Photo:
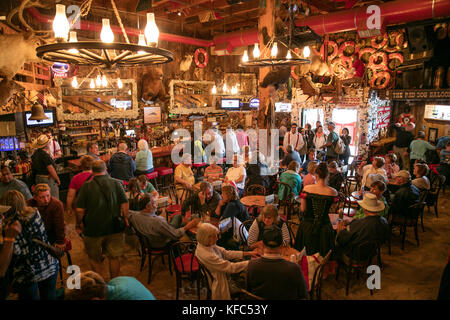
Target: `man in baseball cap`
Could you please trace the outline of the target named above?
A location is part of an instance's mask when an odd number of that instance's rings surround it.
[[[295,300],[307,298],[307,288],[305,280],[300,267],[297,263],[289,261],[283,258],[281,246],[283,242],[282,231],[278,226],[273,225],[265,228],[262,235],[262,239],[264,246],[263,256],[257,259],[251,260],[248,265],[247,274],[247,290],[260,297],[271,300]]]
[[[412,184],[411,180],[411,176],[409,172],[405,170],[401,170],[393,176],[395,177],[393,184],[399,186],[392,199],[392,204],[391,209],[394,214],[398,214],[400,215],[408,210],[408,207],[415,203],[419,200],[420,193],[419,189]]]

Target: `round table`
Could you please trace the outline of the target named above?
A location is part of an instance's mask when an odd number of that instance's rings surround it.
[[[355,199],[357,200],[361,200],[363,199],[363,195],[361,191],[357,190],[359,191],[356,191],[352,192],[351,196]]]

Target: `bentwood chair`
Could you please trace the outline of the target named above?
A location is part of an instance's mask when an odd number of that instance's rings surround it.
[[[331,256],[332,250],[329,250],[329,251],[324,258],[320,264],[316,269],[314,273],[313,279],[309,293],[311,301],[312,300],[321,300],[321,298],[322,280],[325,266],[327,265],[329,260]],[[308,278],[304,280],[308,281]]]
[[[236,295],[234,300],[245,300],[243,301],[252,300],[265,300],[265,299],[250,292],[242,288],[240,288],[238,294]]]
[[[292,188],[289,184],[282,182],[278,182],[278,188],[283,185],[283,192],[282,196],[283,200],[279,200],[279,207],[282,211],[284,216],[287,221],[291,220],[292,213],[294,212],[294,198],[295,194],[293,193]]]
[[[428,194],[426,201],[426,204],[428,208],[428,212],[430,212],[430,207],[434,206],[435,212],[436,217],[438,217],[438,201],[439,195],[441,190],[445,184],[446,178],[444,175],[434,175],[431,182],[431,187]]]
[[[201,282],[206,288],[207,293],[206,298],[206,300],[211,300],[212,294],[211,285],[214,279],[210,271],[201,263],[197,259],[201,276]]]
[[[245,194],[245,196],[260,195],[266,195],[266,191],[265,187],[261,185],[254,184],[246,187]]]
[[[193,282],[196,281],[197,285],[197,293],[199,301],[200,299],[200,281],[201,277],[198,260],[195,256],[195,251],[197,246],[197,242],[176,242],[171,246],[170,251],[171,258],[175,272],[176,276],[176,300],[180,299],[179,298],[179,289],[181,288],[182,280],[189,280]]]

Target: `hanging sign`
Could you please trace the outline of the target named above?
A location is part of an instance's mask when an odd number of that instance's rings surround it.
[[[251,99],[249,103],[249,107],[252,108],[258,109],[259,108],[260,100],[258,98],[254,98],[252,99]]]
[[[53,78],[68,78],[69,66],[68,64],[55,62],[52,66],[51,69],[53,76]]]
[[[390,90],[389,94],[392,100],[419,100],[442,99],[446,99],[444,100],[450,99],[450,89],[428,89],[430,90],[424,89],[405,89],[403,90]]]
[[[389,126],[391,113],[391,107],[389,106],[380,106],[382,107],[378,107],[377,114],[377,128],[379,129],[384,128]]]

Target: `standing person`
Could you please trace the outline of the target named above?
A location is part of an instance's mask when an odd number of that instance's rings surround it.
[[[2,164],[1,169],[1,174],[0,181],[1,179],[0,188],[0,197],[6,192],[10,190],[16,190],[20,192],[24,195],[25,199],[27,200],[32,198],[32,196],[27,186],[24,182],[13,177],[9,167]]]
[[[14,282],[13,286],[19,296],[19,300],[56,300],[56,283],[58,271],[58,261],[42,246],[32,241],[35,239],[50,245],[48,241],[44,223],[38,211],[34,208],[28,207],[22,194],[15,190],[9,190],[0,198],[0,204],[6,206],[10,206],[10,210],[3,214],[5,222],[18,221],[22,227],[22,232],[15,238],[4,238],[4,242],[13,242],[14,246],[11,266],[12,270],[12,278]]]
[[[335,147],[337,142],[339,138],[338,134],[334,132],[335,128],[335,123],[333,122],[328,122],[328,127],[329,133],[327,139],[327,141],[325,145],[327,148],[325,160],[327,161],[332,160],[337,160],[338,156],[338,155],[335,151]]]
[[[216,128],[214,128],[213,142],[212,140],[213,146],[214,146],[212,150],[214,150],[215,154],[215,157],[216,155],[218,159],[221,159],[225,157],[225,150],[226,152],[224,141],[218,129]]]
[[[55,165],[54,161],[49,154],[49,145],[50,139],[45,135],[40,135],[33,143],[33,148],[37,148],[36,149],[31,158],[32,160],[32,169],[36,184],[43,183],[48,184],[50,188],[52,197],[59,199],[59,190],[60,180],[56,172]]]
[[[147,141],[143,139],[142,139],[138,141],[138,147],[139,151],[137,152],[135,161],[136,165],[136,176],[137,176],[150,173],[154,171],[153,162],[153,158],[151,150],[149,149]]]
[[[61,157],[62,155],[61,148],[59,144],[54,138],[51,131],[49,129],[45,129],[47,130],[44,130],[44,134],[48,137],[49,141],[49,149],[48,147],[49,153],[52,159],[56,159]]]
[[[327,140],[327,136],[326,135],[323,131],[323,129],[321,125],[320,125],[316,128],[317,130],[313,140],[314,145],[316,152],[316,156],[319,160],[323,160],[324,159],[325,151],[326,147],[325,146]]]
[[[225,178],[225,182],[228,181],[232,181],[235,183],[239,193],[240,198],[243,194],[245,187],[245,183],[246,177],[247,175],[246,170],[242,164],[242,160],[239,155],[234,155],[233,160],[233,167],[229,168],[226,174]]]
[[[410,163],[409,156],[407,151],[411,143],[415,139],[412,133],[399,124],[394,124],[391,126],[396,132],[396,139],[394,143],[393,150],[395,154],[399,160],[399,162],[401,158],[401,169],[410,171]]]
[[[435,150],[436,148],[426,141],[425,140],[425,132],[423,131],[419,131],[418,134],[417,139],[412,141],[409,148],[410,150],[409,159],[410,157],[410,171],[412,172],[414,169],[414,165],[416,161],[417,160],[421,160],[426,161],[426,157],[425,155],[427,150]]]
[[[284,141],[284,138],[287,131],[287,119],[285,118],[284,117],[281,121],[279,129],[279,141],[280,145],[283,145]]]
[[[109,258],[109,269],[111,278],[117,277],[120,272],[120,262],[119,258],[123,255],[124,247],[124,235],[118,223],[118,217],[122,215],[128,227],[128,220],[129,206],[126,195],[121,182],[106,175],[106,164],[101,160],[96,160],[92,166],[93,180],[85,183],[81,188],[77,201],[76,230],[79,234],[83,233],[83,238],[86,250],[91,264],[94,271],[104,276],[103,263],[103,254]]]
[[[315,134],[313,130],[312,131],[311,126],[308,122],[305,126],[304,134],[306,143],[307,145],[308,150],[311,148],[313,148],[314,142],[313,142]]]
[[[132,157],[126,153],[128,148],[126,143],[122,142],[123,143],[119,143],[117,153],[113,154],[110,159],[108,163],[108,171],[111,177],[119,180],[126,181],[134,177],[134,173],[136,170],[136,166],[134,161]]]
[[[175,168],[174,176],[174,180],[177,196],[182,203],[183,199],[184,189],[192,190],[193,186],[195,183],[195,178],[193,173],[191,169],[192,159],[191,155],[186,153],[182,156],[180,164]]]
[[[349,131],[348,128],[343,128],[342,130],[342,134],[340,137],[344,143],[345,145],[345,149],[342,155],[339,155],[339,160],[342,160],[344,163],[344,165],[348,165],[348,161],[350,156],[350,146],[352,139],[353,138],[349,135]]]
[[[67,212],[70,214],[75,211],[75,203],[76,203],[75,199],[78,192],[84,183],[89,180],[93,179],[92,169],[92,165],[95,159],[87,154],[80,159],[80,163],[82,172],[75,175],[72,179],[69,185],[69,190],[67,195],[66,206]]]
[[[299,152],[303,147],[305,143],[302,134],[298,132],[297,124],[293,123],[291,125],[291,130],[285,134],[285,136],[283,142],[283,148],[284,152],[287,152],[287,148],[288,144],[293,146],[295,151]]]
[[[64,210],[64,206],[62,202],[50,195],[50,188],[45,184],[37,184],[33,191],[33,198],[27,201],[28,206],[37,208],[44,223],[48,238],[48,241],[56,247],[62,250],[65,250],[65,233]]]
[[[97,142],[88,142],[86,146],[87,151],[87,155],[91,156],[94,160],[100,160],[99,155],[99,150]]]
[[[248,146],[248,138],[246,133],[244,130],[242,125],[240,123],[237,127],[236,134],[236,136],[240,150],[244,150],[243,149],[244,146]]]

